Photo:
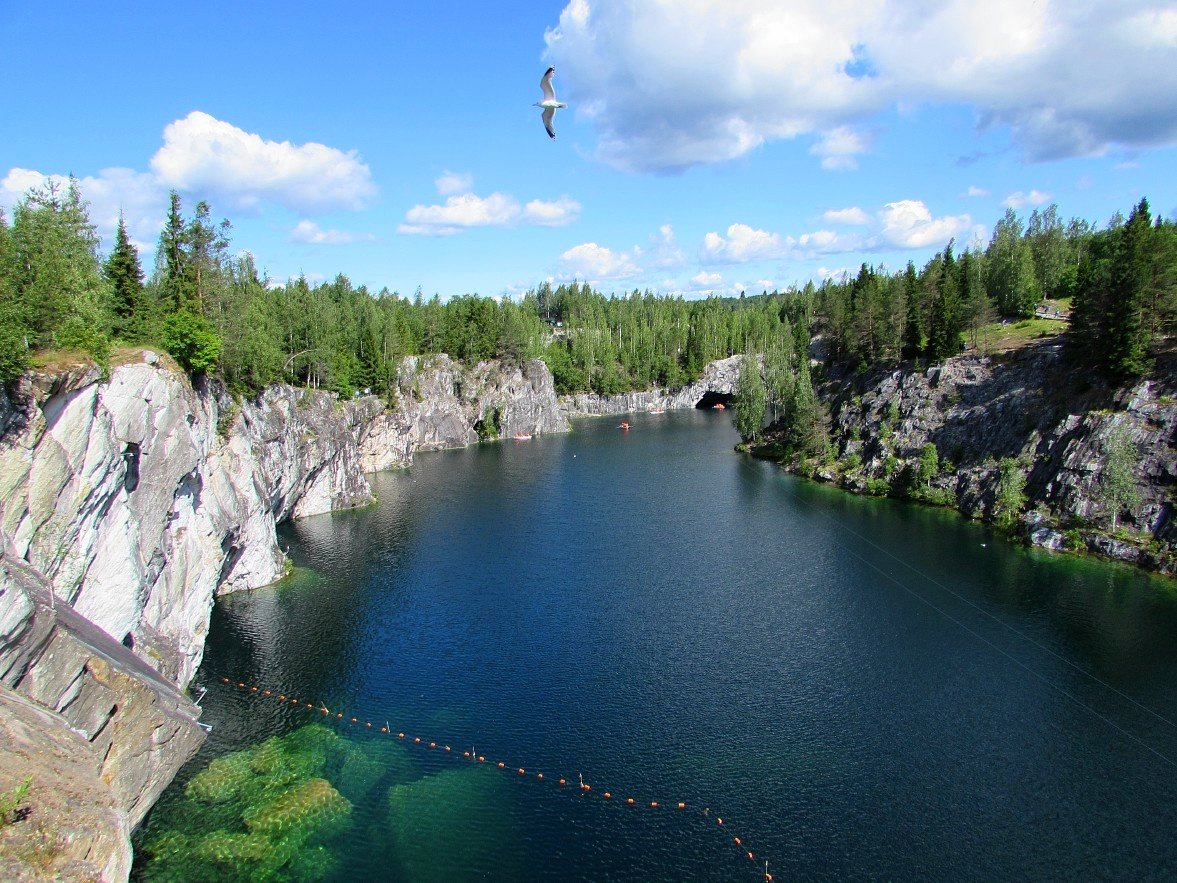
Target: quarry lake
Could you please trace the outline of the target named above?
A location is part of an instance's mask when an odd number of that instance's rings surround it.
[[[733,451],[737,436],[722,411],[632,415],[627,433],[610,418],[575,421],[573,433],[418,455],[411,469],[372,476],[378,506],[288,524],[281,537],[298,569],[284,584],[219,600],[198,680],[211,737],[162,800],[137,838],[138,878],[398,880],[764,880],[766,859],[773,879],[1177,879],[1177,589],[1128,568],[1027,550],[949,513],[854,496],[797,479]]]

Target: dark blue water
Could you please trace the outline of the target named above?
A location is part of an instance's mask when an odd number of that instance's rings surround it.
[[[218,602],[199,683],[210,687],[204,719],[215,726],[209,742],[172,791],[215,757],[324,717],[223,685],[222,678],[268,687],[360,718],[332,726],[357,745],[372,747],[382,726],[439,742],[438,749],[407,745],[412,783],[356,803],[348,828],[331,842],[333,879],[656,880],[763,880],[765,858],[775,879],[1177,879],[1177,597],[1170,585],[1122,567],[1027,551],[948,513],[852,496],[795,479],[735,452],[730,416],[710,411],[633,416],[628,434],[607,419],[577,422],[573,434],[418,456],[411,470],[375,476],[378,507],[297,522],[282,535],[301,570],[284,586],[231,596]],[[473,748],[492,762],[479,769],[440,748]]]

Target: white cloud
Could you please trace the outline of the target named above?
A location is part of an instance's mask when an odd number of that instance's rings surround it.
[[[858,207],[850,207],[843,209],[826,211],[822,217],[826,222],[834,224],[866,226],[872,221],[865,211]]]
[[[630,0],[571,0],[545,36],[548,58],[560,68],[566,100],[598,130],[598,157],[618,167],[638,171],[670,171],[741,156],[765,142],[810,134],[823,138],[816,152],[827,166],[848,167],[859,151],[847,136],[839,153],[833,133],[850,132],[890,107],[964,103],[974,108],[982,127],[1004,126],[1029,158],[1037,160],[1102,153],[1115,143],[1140,148],[1177,144],[1177,19],[1170,0],[1035,0],[991,0],[983,5],[969,0],[698,0],[687,3],[641,3]]]
[[[779,234],[754,228],[743,223],[734,223],[728,227],[725,236],[715,232],[709,232],[705,235],[702,250],[702,257],[707,261],[723,263],[736,263],[779,258],[784,255],[787,243]]]
[[[298,145],[267,140],[199,111],[193,111],[185,118],[172,122],[164,129],[164,144],[151,159],[151,166],[162,185],[182,190],[227,198],[237,209],[256,209],[263,201],[274,201],[299,211],[313,212],[336,208],[359,210],[376,191],[369,170],[354,150],[346,152],[314,142]]]
[[[972,198],[988,196],[990,192],[986,189],[974,185],[970,185],[967,190],[962,196],[969,198]]]
[[[658,232],[650,237],[650,244],[645,263],[650,267],[660,269],[672,269],[683,265],[686,261],[686,255],[679,246],[672,225],[664,224],[659,228]]]
[[[925,248],[945,245],[952,238],[969,229],[973,222],[969,215],[935,217],[921,200],[902,200],[887,204],[878,214],[881,242],[894,247],[907,248]]]
[[[375,237],[371,234],[347,232],[334,229],[323,230],[310,220],[305,219],[300,221],[290,233],[290,241],[308,244],[325,244],[329,245],[348,244],[373,241]]]
[[[635,246],[632,250],[625,252],[617,252],[593,242],[587,242],[574,247],[561,254],[559,260],[562,271],[558,274],[561,279],[583,279],[593,284],[602,280],[628,278],[641,274],[639,262],[641,255],[641,248]]]
[[[505,226],[517,220],[521,213],[520,205],[514,197],[495,191],[485,198],[472,193],[466,193],[448,197],[444,205],[417,205],[407,210],[405,221],[398,228],[398,233],[445,236],[454,234],[464,229],[487,226]]]
[[[417,205],[409,209],[397,232],[403,234],[446,236],[471,228],[493,226],[508,226],[520,223],[553,227],[567,226],[577,219],[581,210],[580,203],[565,196],[553,201],[534,199],[521,207],[516,198],[498,191],[483,198],[472,192],[473,181],[470,175],[446,171],[434,181],[440,195],[448,196],[444,205]]]
[[[810,155],[821,156],[821,168],[829,170],[852,170],[858,168],[857,155],[864,152],[868,146],[865,135],[847,126],[840,126],[824,133],[819,141],[810,148]]]
[[[704,270],[692,277],[690,281],[702,288],[713,288],[723,282],[722,274],[717,273],[709,273],[705,271]]]
[[[1032,188],[1029,192],[1017,191],[1009,195],[1002,203],[1004,207],[1020,210],[1028,206],[1033,207],[1039,206],[1048,202],[1052,198],[1050,194]]]
[[[561,196],[557,201],[545,201],[537,199],[529,201],[523,209],[522,218],[525,222],[542,226],[556,227],[569,225],[576,220],[580,213],[581,207],[580,203],[565,196]]]
[[[445,196],[467,192],[471,190],[473,185],[472,176],[468,173],[458,173],[446,170],[435,180],[435,185],[440,195]]]

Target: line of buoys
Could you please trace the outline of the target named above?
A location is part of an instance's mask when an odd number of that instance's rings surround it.
[[[325,705],[317,705],[278,693],[276,698],[283,702],[288,701],[293,706],[304,705],[306,709],[316,710],[330,719],[330,709]],[[221,677],[221,683],[231,686],[235,684],[239,689],[246,690],[247,694],[268,697],[273,695],[270,690],[265,690],[253,685],[247,685],[243,682],[233,682],[229,677]],[[732,843],[745,853],[749,861],[755,861],[754,852],[745,847],[742,838],[733,835]],[[462,757],[473,762],[486,763],[486,757],[475,752],[463,750]],[[349,717],[350,724],[361,725],[365,729],[376,729],[371,721],[361,721],[356,717]],[[411,743],[418,745],[426,744],[429,749],[438,748],[436,741],[424,743],[421,737],[414,736]],[[579,790],[587,795],[592,792],[592,787],[579,776]],[[764,873],[765,883],[772,883],[773,878],[766,860]],[[392,736],[392,732],[387,723],[378,729],[380,733]],[[685,801],[679,801],[675,803],[676,810],[684,810],[688,807]],[[631,796],[625,799],[626,806],[636,806],[636,799]],[[650,800],[648,808],[657,809],[662,805],[656,800]],[[603,799],[612,800],[613,792],[607,790],[602,792]],[[499,769],[507,770],[506,761],[498,761],[494,763]],[[567,786],[567,778],[561,776],[557,781],[558,786]],[[345,712],[335,712],[335,719],[345,721]],[[402,730],[395,733],[397,739],[404,740],[408,738]],[[527,771],[522,767],[517,767],[517,776],[525,776]],[[724,826],[724,818],[715,816],[717,826]],[[536,772],[536,780],[545,781],[543,772]],[[443,745],[443,751],[451,753],[451,745]],[[709,816],[709,807],[701,811],[704,816]]]

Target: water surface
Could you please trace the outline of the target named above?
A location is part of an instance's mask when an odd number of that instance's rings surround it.
[[[340,734],[379,758],[379,726],[466,748],[507,764],[505,772],[411,745],[365,798],[357,798],[346,828],[328,842],[333,879],[652,880],[758,880],[766,857],[775,879],[1174,879],[1177,861],[1177,595],[1169,585],[1124,567],[1028,551],[949,513],[853,496],[798,480],[732,451],[736,438],[727,414],[703,411],[633,416],[628,434],[607,418],[575,422],[574,433],[417,456],[411,469],[374,476],[378,507],[299,521],[281,535],[300,571],[282,586],[218,601],[201,674],[211,738],[169,793],[170,801],[211,758],[296,729],[323,715],[224,686],[221,679],[263,686],[356,715],[362,725],[332,724]],[[578,774],[594,789],[577,791]]]

